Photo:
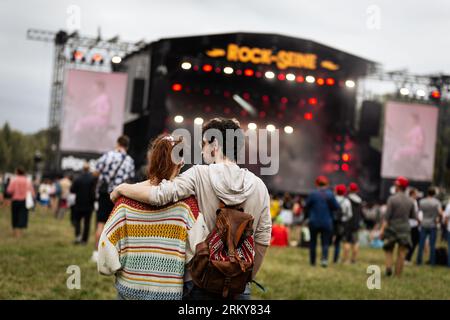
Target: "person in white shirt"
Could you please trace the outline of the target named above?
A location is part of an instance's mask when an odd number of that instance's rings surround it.
[[[345,196],[347,189],[345,185],[341,184],[335,187],[335,196],[336,200],[340,207],[340,211],[341,213],[339,218],[338,216],[338,221],[334,220],[334,253],[333,262],[337,264],[339,260],[340,248],[340,244],[345,234],[346,230],[346,223],[351,219],[352,215],[352,207],[349,199]]]

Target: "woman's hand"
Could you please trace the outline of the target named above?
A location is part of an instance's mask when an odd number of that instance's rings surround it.
[[[110,194],[110,198],[113,203],[115,203],[120,196],[122,195],[121,190],[122,190],[125,183],[123,183],[116,187]]]

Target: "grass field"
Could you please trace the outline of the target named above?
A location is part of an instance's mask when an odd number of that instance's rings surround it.
[[[41,210],[31,214],[28,229],[23,238],[16,240],[11,237],[9,208],[0,208],[0,299],[115,299],[116,295],[112,277],[99,276],[95,264],[89,261],[92,250],[93,236],[88,246],[76,246],[72,244],[74,235],[68,216],[62,221],[56,221],[50,213],[45,213]],[[366,285],[368,275],[366,269],[368,265],[382,265],[384,256],[382,250],[362,249],[358,263],[353,265],[331,265],[326,269],[319,267],[312,268],[308,264],[308,250],[295,248],[270,248],[266,259],[257,280],[267,288],[265,293],[254,287],[253,294],[254,298],[271,299],[450,299],[450,268],[422,266],[407,266],[402,278],[388,278],[382,277],[380,290],[369,290]],[[66,272],[68,265],[78,265],[81,270],[81,290],[69,290],[65,284],[69,276]]]

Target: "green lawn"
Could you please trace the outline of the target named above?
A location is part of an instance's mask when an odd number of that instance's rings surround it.
[[[11,237],[9,208],[0,208],[0,299],[114,299],[116,295],[113,286],[113,278],[101,276],[97,273],[96,265],[89,261],[92,250],[93,236],[88,246],[74,246],[72,243],[74,235],[67,216],[63,221],[55,221],[50,213],[45,214],[42,210],[31,214],[28,229],[22,239],[16,240]],[[267,288],[264,294],[254,286],[254,297],[266,299],[450,299],[450,268],[440,267],[425,267],[407,266],[402,277],[398,279],[382,277],[380,290],[369,290],[366,285],[367,278],[366,269],[368,265],[382,265],[384,256],[382,250],[362,249],[359,262],[354,265],[332,265],[326,269],[318,267],[313,268],[308,265],[307,250],[294,248],[283,249],[279,248],[270,248],[264,264],[256,279]],[[68,265],[78,265],[81,269],[81,290],[67,290],[66,281],[69,276],[66,272]]]

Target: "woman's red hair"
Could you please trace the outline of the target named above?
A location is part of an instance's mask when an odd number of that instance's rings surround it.
[[[148,159],[148,167],[147,174],[149,179],[157,183],[161,182],[164,179],[169,180],[171,177],[174,171],[180,164],[174,163],[172,160],[172,151],[174,147],[178,144],[182,142],[182,138],[175,138],[167,134],[161,134],[152,142],[149,148]]]

